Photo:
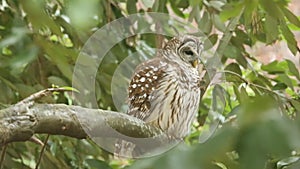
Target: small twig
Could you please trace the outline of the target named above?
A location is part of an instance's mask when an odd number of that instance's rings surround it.
[[[44,146],[44,144],[41,140],[34,136],[33,136],[28,140],[30,141],[41,146]]]
[[[0,163],[0,169],[2,169],[4,164],[3,164],[5,157],[7,146],[7,145],[6,143],[3,147],[1,154]]]
[[[225,122],[222,122],[222,124],[231,123],[237,119],[237,115],[233,115],[231,116],[230,116],[223,121]]]
[[[112,14],[111,9],[111,0],[107,0],[107,5],[106,3],[107,7],[106,5],[107,12],[106,10],[107,19],[107,23],[111,22],[112,17],[111,19],[111,12]]]
[[[24,104],[32,102],[34,102],[34,101],[39,99],[43,97],[51,95],[53,92],[57,92],[72,91],[71,89],[63,88],[48,88],[46,89],[45,89],[31,95],[19,102],[16,104]]]
[[[240,79],[249,86],[253,86],[257,88],[259,88],[263,90],[268,91],[268,92],[273,94],[281,98],[288,99],[286,100],[291,100],[290,98],[283,96],[270,89],[263,86],[258,85],[250,82],[243,78],[243,77],[236,73],[231,71],[226,70],[221,72],[226,73],[228,73],[237,77]]]
[[[62,87],[60,88],[48,88],[37,92],[20,101],[14,105],[15,112],[25,112],[29,111],[29,108],[34,105],[35,101],[43,97],[48,96],[52,94],[54,93],[52,92],[57,92],[72,91],[76,91],[76,89],[66,87]]]
[[[232,71],[225,70],[220,72],[221,73],[228,73],[232,75],[234,75],[244,82],[244,83],[248,84],[250,83],[237,73]]]
[[[35,169],[39,169],[38,168],[41,162],[42,157],[44,153],[45,149],[47,145],[47,143],[49,139],[50,135],[48,134],[44,142],[44,146],[42,147],[40,155],[36,164],[36,165]]]

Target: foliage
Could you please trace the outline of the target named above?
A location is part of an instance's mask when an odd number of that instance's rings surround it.
[[[102,150],[88,140],[78,140],[52,135],[47,143],[47,149],[42,159],[41,168],[119,168],[129,164],[129,168],[245,168],[249,169],[264,168],[300,168],[299,153],[300,149],[299,140],[299,118],[298,114],[300,110],[299,83],[300,79],[299,69],[291,60],[278,60],[265,64],[259,62],[255,56],[249,54],[245,47],[252,47],[259,42],[268,45],[284,40],[292,54],[296,55],[300,51],[292,31],[300,31],[300,21],[288,8],[289,1],[285,0],[156,0],[93,0],[89,1],[77,0],[42,0],[10,1],[2,0],[0,4],[0,102],[3,106],[15,103],[30,94],[53,85],[64,86],[72,86],[72,73],[77,56],[87,39],[99,28],[113,20],[137,12],[143,13],[147,11],[171,13],[183,19],[196,22],[197,27],[206,34],[213,45],[207,48],[216,48],[224,68],[226,82],[218,85],[211,86],[207,91],[201,102],[199,114],[191,135],[186,138],[186,144],[160,156],[142,160],[128,161],[115,160],[106,152]],[[113,74],[117,66],[127,55],[136,51],[147,52],[144,46],[149,47],[159,46],[154,35],[142,35],[138,37],[132,37],[122,41],[109,52],[103,62],[97,78],[97,102],[101,109],[115,109],[111,95],[111,83]],[[4,168],[34,168],[42,147],[32,143],[14,143],[9,145],[5,155]],[[198,137],[204,129],[201,125],[208,114],[211,107],[218,112],[218,105],[223,105],[224,111],[218,116],[225,122],[209,140],[202,144],[198,144]],[[68,103],[69,97],[63,97],[47,98],[46,102],[59,102]],[[143,46],[131,42],[142,41]],[[38,136],[43,140],[45,136]]]

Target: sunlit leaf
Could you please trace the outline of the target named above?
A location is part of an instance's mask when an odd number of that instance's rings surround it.
[[[284,14],[289,21],[296,26],[300,28],[300,22],[297,16],[290,11],[289,9],[285,8],[281,9],[283,10]]]
[[[293,62],[289,60],[286,60],[286,61],[288,65],[289,70],[299,81],[300,79],[299,71]]]
[[[261,68],[261,69],[266,71],[271,74],[283,73],[287,70],[288,66],[287,66],[286,62],[282,62],[274,61],[266,65],[262,65]]]
[[[280,28],[284,37],[286,40],[289,48],[291,52],[295,55],[296,55],[296,54],[299,50],[298,46],[297,45],[297,40],[296,42],[294,34],[291,31],[287,26],[286,23],[280,23]]]

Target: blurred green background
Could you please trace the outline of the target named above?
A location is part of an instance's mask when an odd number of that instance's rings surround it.
[[[1,0],[0,8],[0,106],[4,108],[39,90],[53,86],[71,86],[73,69],[78,55],[84,44],[93,33],[104,25],[116,19],[136,13],[155,12],[169,13],[177,17],[191,22],[208,36],[210,41],[220,56],[227,82],[209,87],[200,103],[200,109],[191,134],[185,139],[185,143],[164,154],[152,158],[137,160],[115,160],[111,154],[102,150],[90,140],[80,140],[59,136],[50,136],[40,165],[40,169],[57,168],[76,168],[97,169],[124,168],[167,169],[171,168],[206,169],[300,169],[300,119],[298,114],[300,109],[299,84],[300,80],[299,69],[299,50],[295,35],[299,35],[300,25],[299,17],[295,12],[297,1],[279,0],[97,0],[26,0],[22,1],[12,0]],[[100,108],[115,110],[111,94],[111,83],[113,74],[118,65],[130,54],[137,51],[147,54],[146,47],[160,47],[159,37],[155,35],[141,35],[123,40],[108,52],[109,57],[104,58],[96,83],[97,102]],[[2,168],[35,168],[36,164],[41,153],[41,146],[29,142],[8,144]],[[198,137],[207,126],[202,126],[210,110],[218,112],[217,116],[224,121],[210,139],[203,143],[198,144]],[[42,100],[47,103],[66,103],[79,102],[66,93]],[[269,51],[269,45],[277,49],[273,53]],[[46,139],[46,135],[37,135],[42,140]],[[218,105],[224,106],[224,111],[220,112]],[[136,41],[143,42],[143,46],[137,45]],[[279,50],[285,50],[283,54]]]

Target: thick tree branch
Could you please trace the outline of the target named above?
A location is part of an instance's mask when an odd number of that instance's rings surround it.
[[[140,120],[122,113],[105,110],[95,109],[90,109],[77,106],[70,106],[62,104],[33,104],[29,102],[22,102],[22,104],[17,104],[5,109],[0,110],[0,147],[10,142],[23,141],[29,140],[34,135],[32,134],[40,133],[56,135],[63,135],[80,139],[86,138],[91,131],[96,137],[116,137],[116,135],[107,129],[111,127],[118,132],[127,136],[138,138],[145,138],[158,136],[159,137],[165,137],[160,129],[147,124]],[[81,127],[83,126],[89,126],[87,127]]]

